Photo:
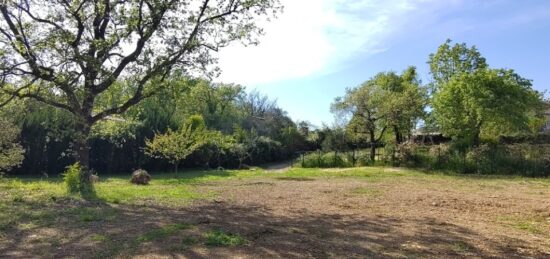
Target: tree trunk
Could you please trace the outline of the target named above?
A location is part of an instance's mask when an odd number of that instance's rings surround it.
[[[175,163],[174,166],[175,174],[177,174],[178,173],[179,161]]]
[[[473,135],[472,143],[473,147],[478,147],[480,143],[480,135],[482,122],[478,122],[476,125]]]
[[[401,144],[403,142],[403,138],[399,130],[398,126],[395,125],[393,126],[394,130],[396,144]]]
[[[370,132],[370,158],[373,163],[375,162],[376,148],[375,133],[372,129]]]
[[[88,141],[91,125],[90,123],[83,119],[77,119],[75,130],[75,135],[73,141],[74,153],[76,161],[80,164],[81,168],[80,177],[80,190],[81,194],[88,194],[88,192],[92,190],[92,184],[90,180],[91,173],[90,168],[90,147]]]

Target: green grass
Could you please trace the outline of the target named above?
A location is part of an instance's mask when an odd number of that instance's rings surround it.
[[[496,219],[502,223],[502,224],[507,225],[520,230],[528,232],[532,234],[548,234],[548,229],[550,229],[550,225],[546,221],[544,217],[537,216],[529,217],[505,216],[501,216]]]
[[[68,214],[76,217],[79,221],[83,222],[106,221],[111,221],[117,218],[117,212],[114,208],[108,207],[85,207],[79,208],[81,207],[77,207],[67,210]]]
[[[104,242],[109,240],[109,238],[107,236],[98,234],[93,234],[89,237],[91,241],[100,242]]]
[[[392,170],[382,167],[363,167],[338,170],[323,170],[311,168],[293,168],[285,173],[272,173],[259,170],[196,171],[182,172],[178,174],[169,173],[163,174],[153,174],[153,179],[148,186],[137,186],[129,183],[129,176],[101,176],[101,181],[95,185],[97,199],[104,202],[114,204],[139,205],[152,204],[166,206],[185,206],[192,200],[215,198],[217,193],[202,193],[196,192],[197,185],[219,181],[244,179],[261,177],[284,181],[311,181],[317,178],[359,178],[372,182],[376,181],[413,179],[415,181],[452,180],[455,186],[470,186],[473,181],[482,188],[497,188],[511,181],[518,181],[536,185],[542,188],[550,187],[550,179],[506,176],[455,175],[438,172],[427,173],[416,170],[403,169],[399,170]],[[60,178],[41,179],[35,178],[12,178],[0,179],[0,208],[18,206],[30,203],[46,205],[59,199],[68,197],[66,188]],[[0,214],[0,228],[2,225],[2,214]]]
[[[227,233],[222,230],[213,230],[204,234],[203,236],[205,240],[205,244],[209,246],[239,246],[244,245],[247,241],[244,237],[238,234],[231,233]]]

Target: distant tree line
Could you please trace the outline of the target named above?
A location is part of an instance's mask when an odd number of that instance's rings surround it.
[[[224,168],[239,168],[294,158],[300,153],[312,151],[336,152],[328,157],[320,153],[307,159],[312,166],[341,166],[374,164],[377,159],[377,149],[384,148],[384,161],[402,165],[419,163],[412,140],[420,134],[440,134],[452,140],[450,147],[438,147],[430,152],[437,155],[432,165],[452,164],[461,160],[465,169],[467,157],[478,158],[483,154],[508,154],[508,149],[479,147],[518,136],[533,136],[544,123],[543,111],[544,105],[541,93],[532,89],[531,81],[522,77],[512,70],[491,68],[475,47],[469,47],[465,44],[454,44],[449,40],[428,57],[432,78],[426,85],[421,82],[415,67],[409,67],[400,73],[391,71],[379,73],[357,87],[347,89],[346,94],[333,102],[331,110],[341,118],[346,118],[345,123],[317,128],[304,121],[294,122],[275,101],[257,91],[246,91],[244,87],[236,84],[214,83],[210,80],[189,77],[181,69],[166,76],[155,89],[155,93],[125,108],[123,112],[112,113],[91,124],[85,145],[89,147],[89,169],[104,173],[125,173],[138,168],[154,171],[165,171],[188,167],[211,169]],[[0,111],[0,127],[4,133],[0,139],[0,171],[16,174],[46,174],[59,173],[79,159],[75,151],[82,147],[74,141],[82,132],[73,112],[46,103],[35,98],[15,98],[4,91],[2,107]],[[94,110],[101,111],[109,110],[133,98],[135,91],[132,81],[118,80],[94,98]],[[337,152],[351,152],[352,156],[340,158]],[[358,158],[359,150],[367,150],[367,155]],[[544,169],[544,165],[536,164],[529,168]],[[514,147],[515,153],[522,154],[522,148]],[[456,160],[450,161],[445,152]],[[321,162],[326,158],[330,163]]]
[[[432,78],[430,83],[423,85],[418,78],[415,67],[410,67],[400,74],[393,72],[381,72],[357,87],[348,89],[345,96],[336,98],[331,110],[341,116],[347,116],[349,122],[344,126],[349,139],[356,139],[369,144],[371,150],[370,159],[374,160],[376,146],[398,145],[413,137],[413,133],[426,134],[441,134],[468,147],[477,147],[483,142],[497,141],[499,136],[508,136],[522,134],[534,134],[538,132],[545,120],[543,113],[545,105],[541,94],[532,88],[531,80],[525,79],[511,69],[494,69],[489,67],[486,61],[475,47],[469,47],[465,44],[454,44],[449,39],[428,57]]]
[[[364,165],[377,163],[416,166],[465,172],[522,174],[527,175],[550,175],[550,144],[548,137],[537,136],[546,119],[543,114],[547,106],[541,93],[533,89],[531,80],[524,78],[511,69],[491,68],[478,50],[463,43],[455,44],[448,40],[430,55],[428,63],[432,77],[428,84],[424,84],[419,80],[415,67],[409,67],[400,74],[392,71],[379,73],[357,87],[347,89],[345,96],[336,98],[332,105],[332,110],[340,118],[346,118],[345,123],[332,128],[333,138],[341,138],[323,150],[334,152],[333,155],[317,153],[303,157],[300,164],[309,167],[355,166],[358,159]],[[416,140],[426,137],[436,136],[438,145],[447,138],[449,142],[429,148],[418,146]],[[355,150],[362,147],[369,150],[367,157],[356,157]],[[338,151],[352,151],[352,153],[338,155]],[[378,149],[383,151],[377,155]]]

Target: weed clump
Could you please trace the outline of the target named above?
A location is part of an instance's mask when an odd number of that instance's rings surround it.
[[[238,246],[243,245],[246,243],[246,239],[242,236],[237,234],[227,233],[221,230],[214,230],[208,232],[204,234],[205,242],[206,245],[211,246]]]
[[[80,189],[80,177],[81,167],[79,163],[75,163],[75,164],[68,166],[66,170],[63,174],[63,180],[66,186],[68,194],[75,194],[79,193]]]
[[[131,183],[138,185],[146,185],[150,183],[151,177],[146,171],[142,169],[138,169],[132,173],[131,179]]]

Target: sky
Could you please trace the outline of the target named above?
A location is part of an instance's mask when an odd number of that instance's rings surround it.
[[[265,35],[261,37],[259,45],[246,47],[241,44],[232,44],[219,52],[219,65],[223,73],[217,80],[221,82],[242,84],[249,90],[256,89],[277,101],[293,120],[304,120],[319,126],[334,122],[334,115],[330,113],[330,105],[336,97],[344,95],[346,88],[355,87],[382,71],[402,71],[409,66],[416,66],[424,83],[431,82],[427,62],[429,54],[434,52],[447,39],[476,46],[492,68],[512,68],[523,77],[533,80],[533,87],[540,92],[550,91],[550,1],[546,0],[374,0],[281,0],[285,10],[276,20],[264,25]]]

